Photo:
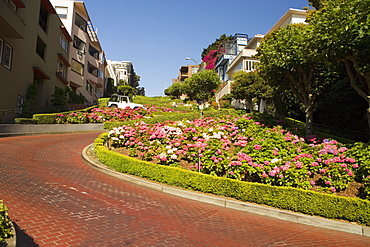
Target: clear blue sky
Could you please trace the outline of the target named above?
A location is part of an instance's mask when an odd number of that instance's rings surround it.
[[[177,78],[181,65],[196,64],[192,61],[184,58],[189,57],[201,61],[201,52],[223,34],[230,35],[237,33],[245,33],[252,37],[257,34],[265,34],[280,18],[289,8],[301,9],[309,4],[307,0],[235,0],[231,1],[219,0],[189,0],[185,1],[175,0],[83,0],[95,29],[98,29],[98,37],[108,60],[129,61],[133,63],[135,72],[141,77],[140,86],[145,87],[146,96],[155,96],[164,95],[163,91],[171,85],[173,78]]]

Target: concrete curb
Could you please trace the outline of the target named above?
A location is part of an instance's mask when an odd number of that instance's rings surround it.
[[[265,206],[224,198],[199,192],[191,191],[162,184],[145,179],[121,173],[101,163],[95,155],[93,148],[93,144],[92,144],[84,148],[82,155],[83,159],[92,167],[102,172],[117,178],[166,193],[190,199],[208,203],[224,207],[243,211],[271,217],[292,222],[334,230],[370,237],[370,227],[359,225],[355,223],[323,218],[316,216],[311,216]]]
[[[93,123],[89,124],[0,124],[0,137],[18,136],[31,135],[44,135],[53,134],[72,133],[93,132],[102,131],[106,131],[103,123]]]

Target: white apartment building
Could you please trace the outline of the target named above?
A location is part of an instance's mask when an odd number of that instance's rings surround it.
[[[114,81],[114,86],[118,86],[121,80],[125,81],[127,86],[128,85],[132,85],[134,81],[135,71],[134,73],[133,64],[129,61],[117,61],[107,60],[107,63],[110,68],[109,70],[114,72],[114,77],[115,78],[111,77]]]
[[[89,16],[87,10],[83,1],[67,0],[50,0],[55,9],[56,12],[72,38],[73,42],[70,44],[69,61],[70,64],[68,82],[73,91],[80,95],[82,95],[86,98],[85,105],[92,105],[97,103],[97,99],[103,96],[105,88],[106,79],[105,74],[105,67],[106,65],[105,56]]]

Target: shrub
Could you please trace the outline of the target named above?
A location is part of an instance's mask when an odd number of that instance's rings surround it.
[[[0,201],[0,243],[6,238],[8,238],[12,236],[11,223],[11,221],[8,216],[8,210],[6,206],[6,204],[5,206],[1,200]]]

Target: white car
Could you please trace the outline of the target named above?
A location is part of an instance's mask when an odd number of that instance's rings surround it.
[[[108,107],[115,108],[120,108],[124,109],[128,107],[132,109],[140,108],[140,107],[144,108],[144,106],[140,104],[138,104],[131,102],[128,96],[116,95],[112,95],[109,100],[108,103]]]

